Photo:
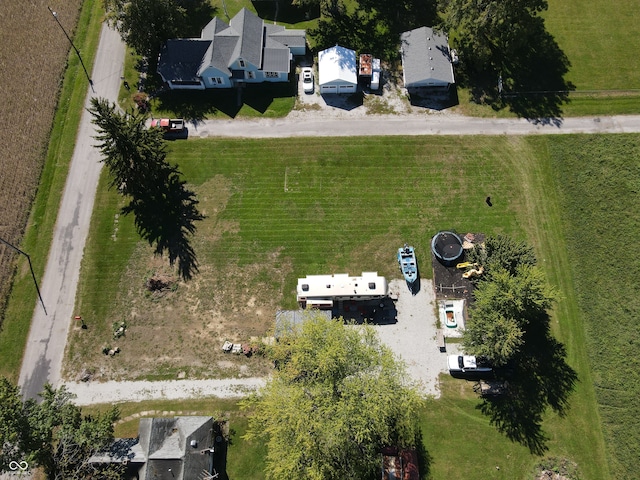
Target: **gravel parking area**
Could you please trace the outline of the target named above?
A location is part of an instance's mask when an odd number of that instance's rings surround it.
[[[408,372],[413,380],[418,382],[421,392],[426,395],[431,395],[437,398],[440,396],[438,376],[442,373],[447,373],[446,360],[447,354],[458,354],[458,344],[447,344],[447,352],[440,352],[436,342],[437,322],[437,305],[432,282],[428,280],[421,280],[421,287],[417,295],[412,295],[404,280],[392,280],[389,284],[390,294],[399,296],[395,304],[397,312],[397,322],[374,324],[375,328],[384,344],[388,346],[406,363]]]

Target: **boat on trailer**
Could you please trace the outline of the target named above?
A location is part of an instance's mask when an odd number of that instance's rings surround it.
[[[398,248],[398,263],[406,281],[409,285],[413,285],[417,279],[417,263],[414,248],[405,243],[404,247]]]

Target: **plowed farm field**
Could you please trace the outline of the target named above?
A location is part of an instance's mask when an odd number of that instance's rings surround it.
[[[58,20],[71,36],[75,28],[82,0],[31,0],[27,2],[10,0],[3,3],[0,9],[0,118],[0,238],[14,245],[20,245],[27,221],[30,207],[36,192],[46,153],[47,146],[65,63],[70,47],[69,42],[47,8],[48,4],[55,11],[59,11]],[[17,254],[4,244],[0,244],[0,320],[4,318],[5,306]]]

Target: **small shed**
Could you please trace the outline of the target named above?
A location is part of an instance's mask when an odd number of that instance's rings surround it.
[[[434,32],[432,28],[424,26],[401,34],[401,52],[404,84],[405,88],[410,89],[425,87],[439,87],[446,88],[455,83],[451,54],[447,38],[444,34]]]
[[[319,52],[319,65],[318,69],[319,73],[319,84],[320,94],[334,94],[355,93],[357,90],[358,73],[356,57],[356,51],[337,45],[336,46]]]

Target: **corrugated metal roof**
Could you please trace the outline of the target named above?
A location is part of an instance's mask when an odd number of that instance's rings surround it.
[[[357,84],[357,74],[356,55],[355,51],[341,46],[336,46],[319,52],[319,86],[331,83],[342,83]]]

